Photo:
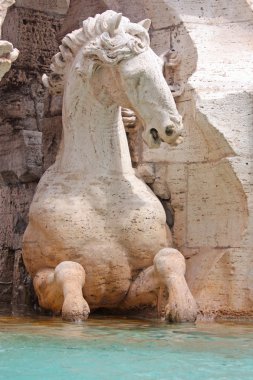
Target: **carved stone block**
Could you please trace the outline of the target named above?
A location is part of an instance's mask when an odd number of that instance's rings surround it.
[[[0,160],[0,173],[2,180],[5,184],[21,182],[31,182],[36,181],[42,176],[42,161],[41,146],[42,136],[41,132],[24,130],[13,132],[11,134],[7,128],[7,132],[0,135],[0,143],[1,147]]]
[[[8,39],[20,50],[20,55],[17,63],[17,67],[26,71],[30,70],[33,72],[43,72],[49,68],[51,60],[52,54],[57,51],[58,45],[56,41],[56,35],[59,31],[61,26],[62,18],[60,15],[56,16],[33,10],[24,8],[11,8],[6,17],[2,32],[4,37],[8,35]]]

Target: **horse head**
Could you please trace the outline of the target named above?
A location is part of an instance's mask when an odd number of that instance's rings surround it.
[[[163,75],[163,61],[151,50],[148,32],[151,21],[146,19],[138,23],[131,23],[129,19],[113,11],[107,11],[85,21],[82,28],[71,33],[64,37],[59,53],[55,55],[51,68],[53,72],[49,78],[44,76],[43,80],[46,85],[52,88],[57,92],[61,91],[66,72],[66,67],[71,67],[67,63],[71,61],[71,66],[85,82],[90,81],[93,95],[102,103],[109,106],[113,103],[134,110],[144,126],[143,139],[150,148],[160,147],[161,141],[173,145],[178,145],[182,140],[182,119],[178,112],[172,95]]]

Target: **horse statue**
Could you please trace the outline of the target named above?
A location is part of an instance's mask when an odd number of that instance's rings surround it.
[[[56,313],[62,313],[63,319],[72,321],[85,320],[91,311],[102,308],[125,312],[156,305],[161,293],[166,295],[164,306],[164,318],[175,322],[192,321],[196,320],[196,304],[185,280],[185,260],[180,252],[170,247],[172,243],[171,234],[166,224],[164,209],[157,198],[143,181],[137,177],[131,163],[127,140],[121,115],[121,107],[132,109],[144,125],[143,138],[150,148],[157,147],[163,142],[174,145],[182,141],[182,121],[162,72],[164,62],[150,49],[148,30],[151,20],[144,20],[138,23],[131,23],[129,19],[109,10],[84,21],[81,28],[65,36],[51,66],[51,74],[43,77],[43,82],[55,93],[63,93],[63,135],[56,161],[44,174],[39,183],[29,212],[29,223],[24,235],[23,256],[26,267],[33,278],[34,287],[41,306]]]

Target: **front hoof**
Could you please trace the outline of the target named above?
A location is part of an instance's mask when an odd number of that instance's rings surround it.
[[[197,317],[197,307],[194,300],[193,300],[193,304],[191,306],[187,308],[183,306],[179,307],[178,306],[177,304],[172,304],[168,303],[165,309],[165,317],[166,321],[173,323],[183,323],[188,322],[192,323],[196,321]]]
[[[87,302],[82,298],[82,299],[78,298],[69,300],[71,299],[66,298],[64,301],[62,309],[62,319],[66,321],[76,322],[88,320],[86,319],[88,318],[90,313],[90,309]]]

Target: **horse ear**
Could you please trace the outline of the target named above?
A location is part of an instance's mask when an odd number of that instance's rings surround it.
[[[111,37],[113,37],[115,32],[118,28],[120,24],[122,17],[122,13],[116,13],[112,18],[110,21],[110,23],[108,27],[108,32]]]
[[[122,18],[122,13],[118,13],[116,19],[115,26],[114,27],[116,31],[119,26]]]
[[[151,20],[149,19],[145,19],[137,23],[146,29],[148,31],[150,27],[151,23]]]

